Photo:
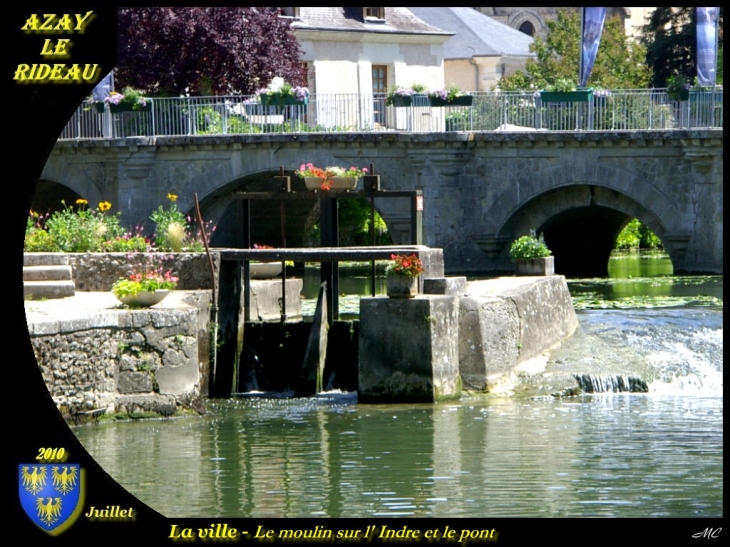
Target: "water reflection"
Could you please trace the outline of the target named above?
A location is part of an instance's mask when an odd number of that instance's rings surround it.
[[[134,495],[167,517],[345,517],[390,516],[432,517],[523,516],[722,516],[722,399],[630,396],[587,397],[577,400],[474,399],[434,405],[357,405],[350,395],[331,395],[307,400],[234,400],[215,403],[211,414],[203,418],[76,428],[78,437],[100,465]]]
[[[624,252],[614,251],[611,255],[608,265],[608,273],[610,278],[629,278],[663,276],[669,276],[673,275],[673,266],[670,257],[665,253],[656,251],[644,252]]]

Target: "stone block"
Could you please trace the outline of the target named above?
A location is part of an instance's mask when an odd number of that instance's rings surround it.
[[[472,282],[467,285],[467,296],[460,298],[459,348],[459,368],[464,389],[486,392],[497,379],[512,372],[514,368],[522,362],[536,357],[574,333],[578,323],[564,276],[554,276],[523,278],[518,277]]]
[[[488,391],[490,383],[501,375],[508,373],[519,362],[520,350],[520,318],[514,302],[493,296],[477,296],[464,296],[460,301],[459,342],[459,366],[463,389],[471,391]]]
[[[117,391],[120,393],[148,393],[153,391],[153,385],[151,375],[146,372],[121,371],[117,383]]]
[[[423,281],[424,284],[423,289],[424,294],[445,295],[455,295],[464,294],[466,290],[467,281],[466,277],[442,277],[438,278],[425,278]]]
[[[159,369],[155,373],[155,378],[159,387],[159,394],[180,395],[197,391],[196,388],[199,384],[199,374],[197,358],[193,358],[178,366],[165,366]]]
[[[430,296],[422,295],[412,299],[396,299],[385,297],[363,298],[360,303],[360,319],[358,397],[359,402],[395,403],[406,402],[432,402],[436,400],[459,397],[461,389],[458,366],[458,324],[459,312],[457,296]]]
[[[252,280],[250,294],[250,321],[280,321],[281,317],[280,301],[282,296],[282,280]],[[303,279],[289,278],[286,281],[286,313],[289,320],[302,317],[301,295],[303,287]]]

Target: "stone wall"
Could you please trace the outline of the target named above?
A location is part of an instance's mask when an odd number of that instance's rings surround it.
[[[167,415],[173,414],[179,407],[192,404],[201,394],[201,386],[208,373],[208,348],[200,348],[199,340],[208,341],[207,324],[208,318],[201,316],[201,309],[207,310],[210,299],[208,291],[189,293],[176,291],[156,308],[134,310],[101,306],[96,310],[80,310],[75,316],[71,308],[59,320],[59,313],[39,312],[34,310],[32,302],[26,312],[31,343],[44,380],[54,401],[64,416],[71,417],[97,412],[139,413],[147,411]],[[186,298],[196,305],[185,304]]]
[[[72,267],[74,282],[78,291],[102,292],[111,290],[112,285],[120,278],[129,276],[132,272],[132,266],[146,265],[152,268],[162,267],[179,277],[177,290],[187,290],[210,289],[213,285],[208,258],[205,253],[68,253],[69,263]],[[216,272],[218,268],[219,258],[218,254],[212,253]],[[39,255],[43,253],[33,253]]]
[[[269,189],[281,165],[289,175],[306,159],[317,165],[361,165],[373,162],[384,190],[423,190],[423,244],[443,250],[448,272],[511,272],[508,254],[509,242],[532,229],[543,231],[556,260],[557,273],[570,275],[564,267],[573,259],[581,261],[594,251],[606,265],[611,241],[623,222],[637,217],[660,237],[672,259],[676,271],[719,273],[723,272],[723,129],[660,129],[633,131],[494,131],[419,133],[376,132],[368,133],[320,133],[166,137],[107,140],[58,141],[46,162],[41,179],[63,186],[94,203],[107,199],[120,209],[122,221],[132,228],[136,219],[146,219],[170,191],[177,193],[179,210],[193,211],[195,193],[199,196],[202,216],[218,225],[213,240],[222,246],[232,246],[220,240],[224,234],[240,234],[240,207],[237,192]],[[396,244],[404,243],[410,232],[410,212],[408,199],[375,200]],[[317,216],[313,202],[310,216],[305,210],[287,211],[287,240],[291,245],[298,234],[307,233]],[[273,210],[269,230],[273,243],[279,239],[278,211]],[[293,176],[292,190],[304,192],[304,182]],[[253,210],[264,209],[266,201]]]

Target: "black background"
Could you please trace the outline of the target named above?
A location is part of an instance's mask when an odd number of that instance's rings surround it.
[[[690,537],[706,528],[723,526],[719,519],[646,520],[605,521],[596,519],[548,520],[524,519],[493,519],[486,515],[481,519],[412,519],[401,521],[378,519],[297,521],[225,519],[167,520],[134,498],[108,476],[83,449],[61,418],[45,387],[32,352],[22,305],[22,241],[34,185],[59,134],[79,103],[90,94],[93,85],[67,84],[19,84],[12,80],[18,63],[53,63],[39,54],[46,38],[72,38],[71,58],[63,63],[99,64],[102,76],[113,67],[116,45],[116,8],[97,4],[30,4],[25,8],[12,7],[4,14],[6,51],[4,67],[5,92],[3,96],[5,139],[5,188],[11,190],[3,201],[9,218],[4,222],[4,240],[11,250],[8,269],[1,279],[10,280],[13,289],[5,301],[10,303],[10,316],[3,322],[6,333],[4,351],[6,408],[4,445],[11,461],[2,469],[11,513],[4,515],[6,536],[31,544],[85,544],[91,541],[115,542],[133,539],[150,539],[156,544],[173,542],[168,538],[172,523],[184,528],[208,527],[211,522],[225,522],[234,527],[254,532],[260,523],[269,529],[323,526],[330,529],[363,528],[371,524],[385,524],[392,528],[430,529],[447,525],[457,530],[495,528],[501,533],[497,545],[516,545],[542,543],[576,545],[601,542],[638,544],[668,540],[673,545],[708,542]],[[18,464],[32,463],[41,447],[64,447],[70,455],[69,463],[79,463],[86,471],[86,507],[116,505],[135,508],[136,521],[111,522],[89,521],[82,516],[65,532],[53,538],[36,527],[23,511],[18,498]],[[96,16],[83,35],[26,33],[20,30],[31,13],[85,13],[92,9]],[[489,495],[489,485],[484,486],[485,497]],[[195,487],[191,484],[190,495],[195,496]]]

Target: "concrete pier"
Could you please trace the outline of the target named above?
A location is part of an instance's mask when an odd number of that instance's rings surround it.
[[[459,397],[461,390],[458,365],[459,298],[455,296],[425,295],[411,299],[379,297],[361,299],[359,353],[358,402],[431,402],[441,399]]]
[[[462,294],[437,295],[423,294],[412,299],[366,298],[361,299],[358,399],[363,402],[429,402],[448,397],[458,397],[462,390],[488,392],[507,382],[519,366],[545,352],[573,333],[578,325],[565,279],[561,276],[511,277],[467,283]],[[459,283],[426,283],[426,286],[464,286]]]

